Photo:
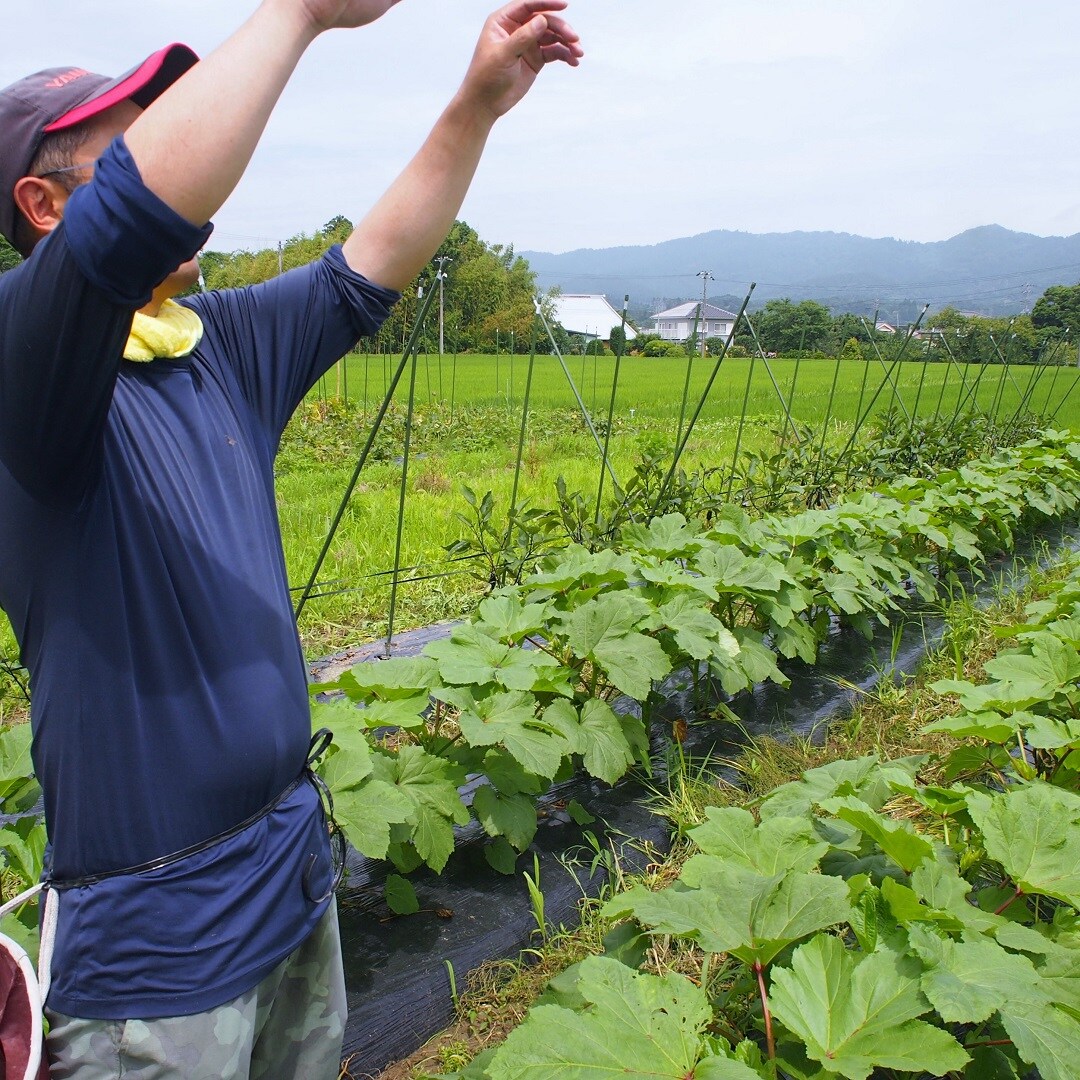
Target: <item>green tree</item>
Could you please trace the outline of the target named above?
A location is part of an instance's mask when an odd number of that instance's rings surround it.
[[[810,351],[820,349],[826,345],[833,321],[828,309],[815,301],[807,300],[796,304],[787,298],[769,300],[760,311],[751,316],[762,349],[767,352],[790,353],[800,349]],[[752,348],[754,339],[748,335],[740,335],[739,342]]]
[[[610,346],[613,353],[618,354],[625,354],[626,351],[627,337],[625,330],[619,325],[612,328],[610,334]]]
[[[1080,284],[1050,286],[1035,303],[1031,313],[1031,321],[1035,329],[1040,330],[1069,328],[1076,332],[1080,332]]]
[[[856,337],[852,336],[845,343],[838,358],[843,361],[860,361],[864,360],[864,355],[861,343]]]
[[[866,322],[856,314],[849,312],[844,312],[833,317],[824,347],[825,352],[835,355],[840,354],[847,348],[847,344],[853,339],[860,345],[868,345],[870,340]]]

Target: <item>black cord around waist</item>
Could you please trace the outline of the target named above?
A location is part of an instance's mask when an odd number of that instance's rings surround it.
[[[142,874],[158,870],[205,851],[239,834],[270,814],[300,786],[311,774],[306,766],[304,771],[270,802],[248,817],[231,828],[202,841],[172,853],[136,865],[73,878],[46,880],[47,887],[63,891],[90,885],[121,876]]]

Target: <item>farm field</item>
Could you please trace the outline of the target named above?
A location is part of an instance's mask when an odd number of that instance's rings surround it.
[[[457,616],[469,608],[485,584],[466,564],[447,564],[444,547],[462,536],[464,527],[454,514],[468,509],[460,490],[465,483],[480,495],[491,489],[504,520],[512,490],[529,357],[503,355],[419,356],[414,430],[402,544],[403,578],[424,578],[401,587],[396,628]],[[828,417],[827,444],[840,449],[852,435],[860,404],[878,414],[893,406],[894,394],[881,363],[781,359],[755,363],[747,396],[751,360],[732,358],[723,362],[680,465],[687,470],[717,469],[714,483],[725,489],[737,438],[741,453],[773,450],[785,421],[782,394],[797,425],[809,425],[820,439],[822,422]],[[278,490],[287,563],[294,587],[307,581],[362,444],[399,357],[352,355],[310,393],[307,408],[293,423],[278,467]],[[335,583],[323,591],[354,590],[312,600],[299,623],[309,656],[385,634],[397,518],[408,377],[400,382],[379,455],[366,468],[319,580]],[[1080,426],[1080,392],[1070,393],[1077,374],[1074,368],[930,365],[904,361],[891,373],[904,408],[919,415],[949,417],[961,401],[1009,419],[1027,394],[1029,407],[1063,427]],[[518,501],[551,506],[558,477],[595,500],[601,459],[556,356],[536,357]],[[613,472],[624,485],[644,452],[675,446],[689,365],[686,417],[694,413],[716,361],[629,357],[622,360],[609,448]],[[612,357],[570,357],[565,363],[591,416],[606,423],[615,364]],[[347,390],[351,423],[338,424],[330,446],[322,417]],[[605,498],[612,498],[610,475],[605,482]]]

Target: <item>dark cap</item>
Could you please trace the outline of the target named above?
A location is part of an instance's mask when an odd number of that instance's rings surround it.
[[[144,109],[197,62],[197,55],[185,45],[173,44],[157,52],[122,76],[112,79],[77,68],[53,68],[33,74],[0,91],[0,231],[12,244],[18,214],[13,195],[15,184],[27,174],[46,134],[75,126],[128,99]]]

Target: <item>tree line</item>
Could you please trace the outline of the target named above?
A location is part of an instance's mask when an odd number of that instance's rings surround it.
[[[537,291],[536,278],[527,261],[516,254],[512,245],[488,244],[465,221],[456,221],[435,257],[412,282],[377,334],[360,347],[373,352],[401,352],[407,342],[427,290],[439,288],[438,271],[443,266],[443,340],[447,352],[529,352]],[[344,242],[354,226],[347,218],[338,215],[312,235],[299,234],[275,248],[227,253],[205,250],[199,258],[208,289],[242,286],[266,280],[281,272],[313,261],[334,244]],[[422,333],[420,351],[437,351],[439,342],[439,300],[435,297]],[[551,344],[544,339],[537,342],[538,351],[549,352]],[[551,324],[551,297],[543,298]]]
[[[1029,312],[1010,317],[987,317],[947,307],[926,317],[906,345],[909,327],[900,326],[878,329],[874,320],[846,311],[833,314],[827,306],[812,300],[771,299],[739,323],[732,347],[732,355],[754,355],[760,350],[768,355],[815,358],[871,359],[878,353],[891,359],[903,347],[911,360],[927,355],[932,359],[971,363],[1000,362],[1031,364],[1056,355],[1059,363],[1075,357],[1080,330],[1080,284],[1051,286]],[[659,335],[646,332],[635,339],[631,350],[646,355],[683,355],[701,346],[690,339],[680,344],[661,341]],[[708,351],[715,356],[725,344],[720,338],[707,341]]]

